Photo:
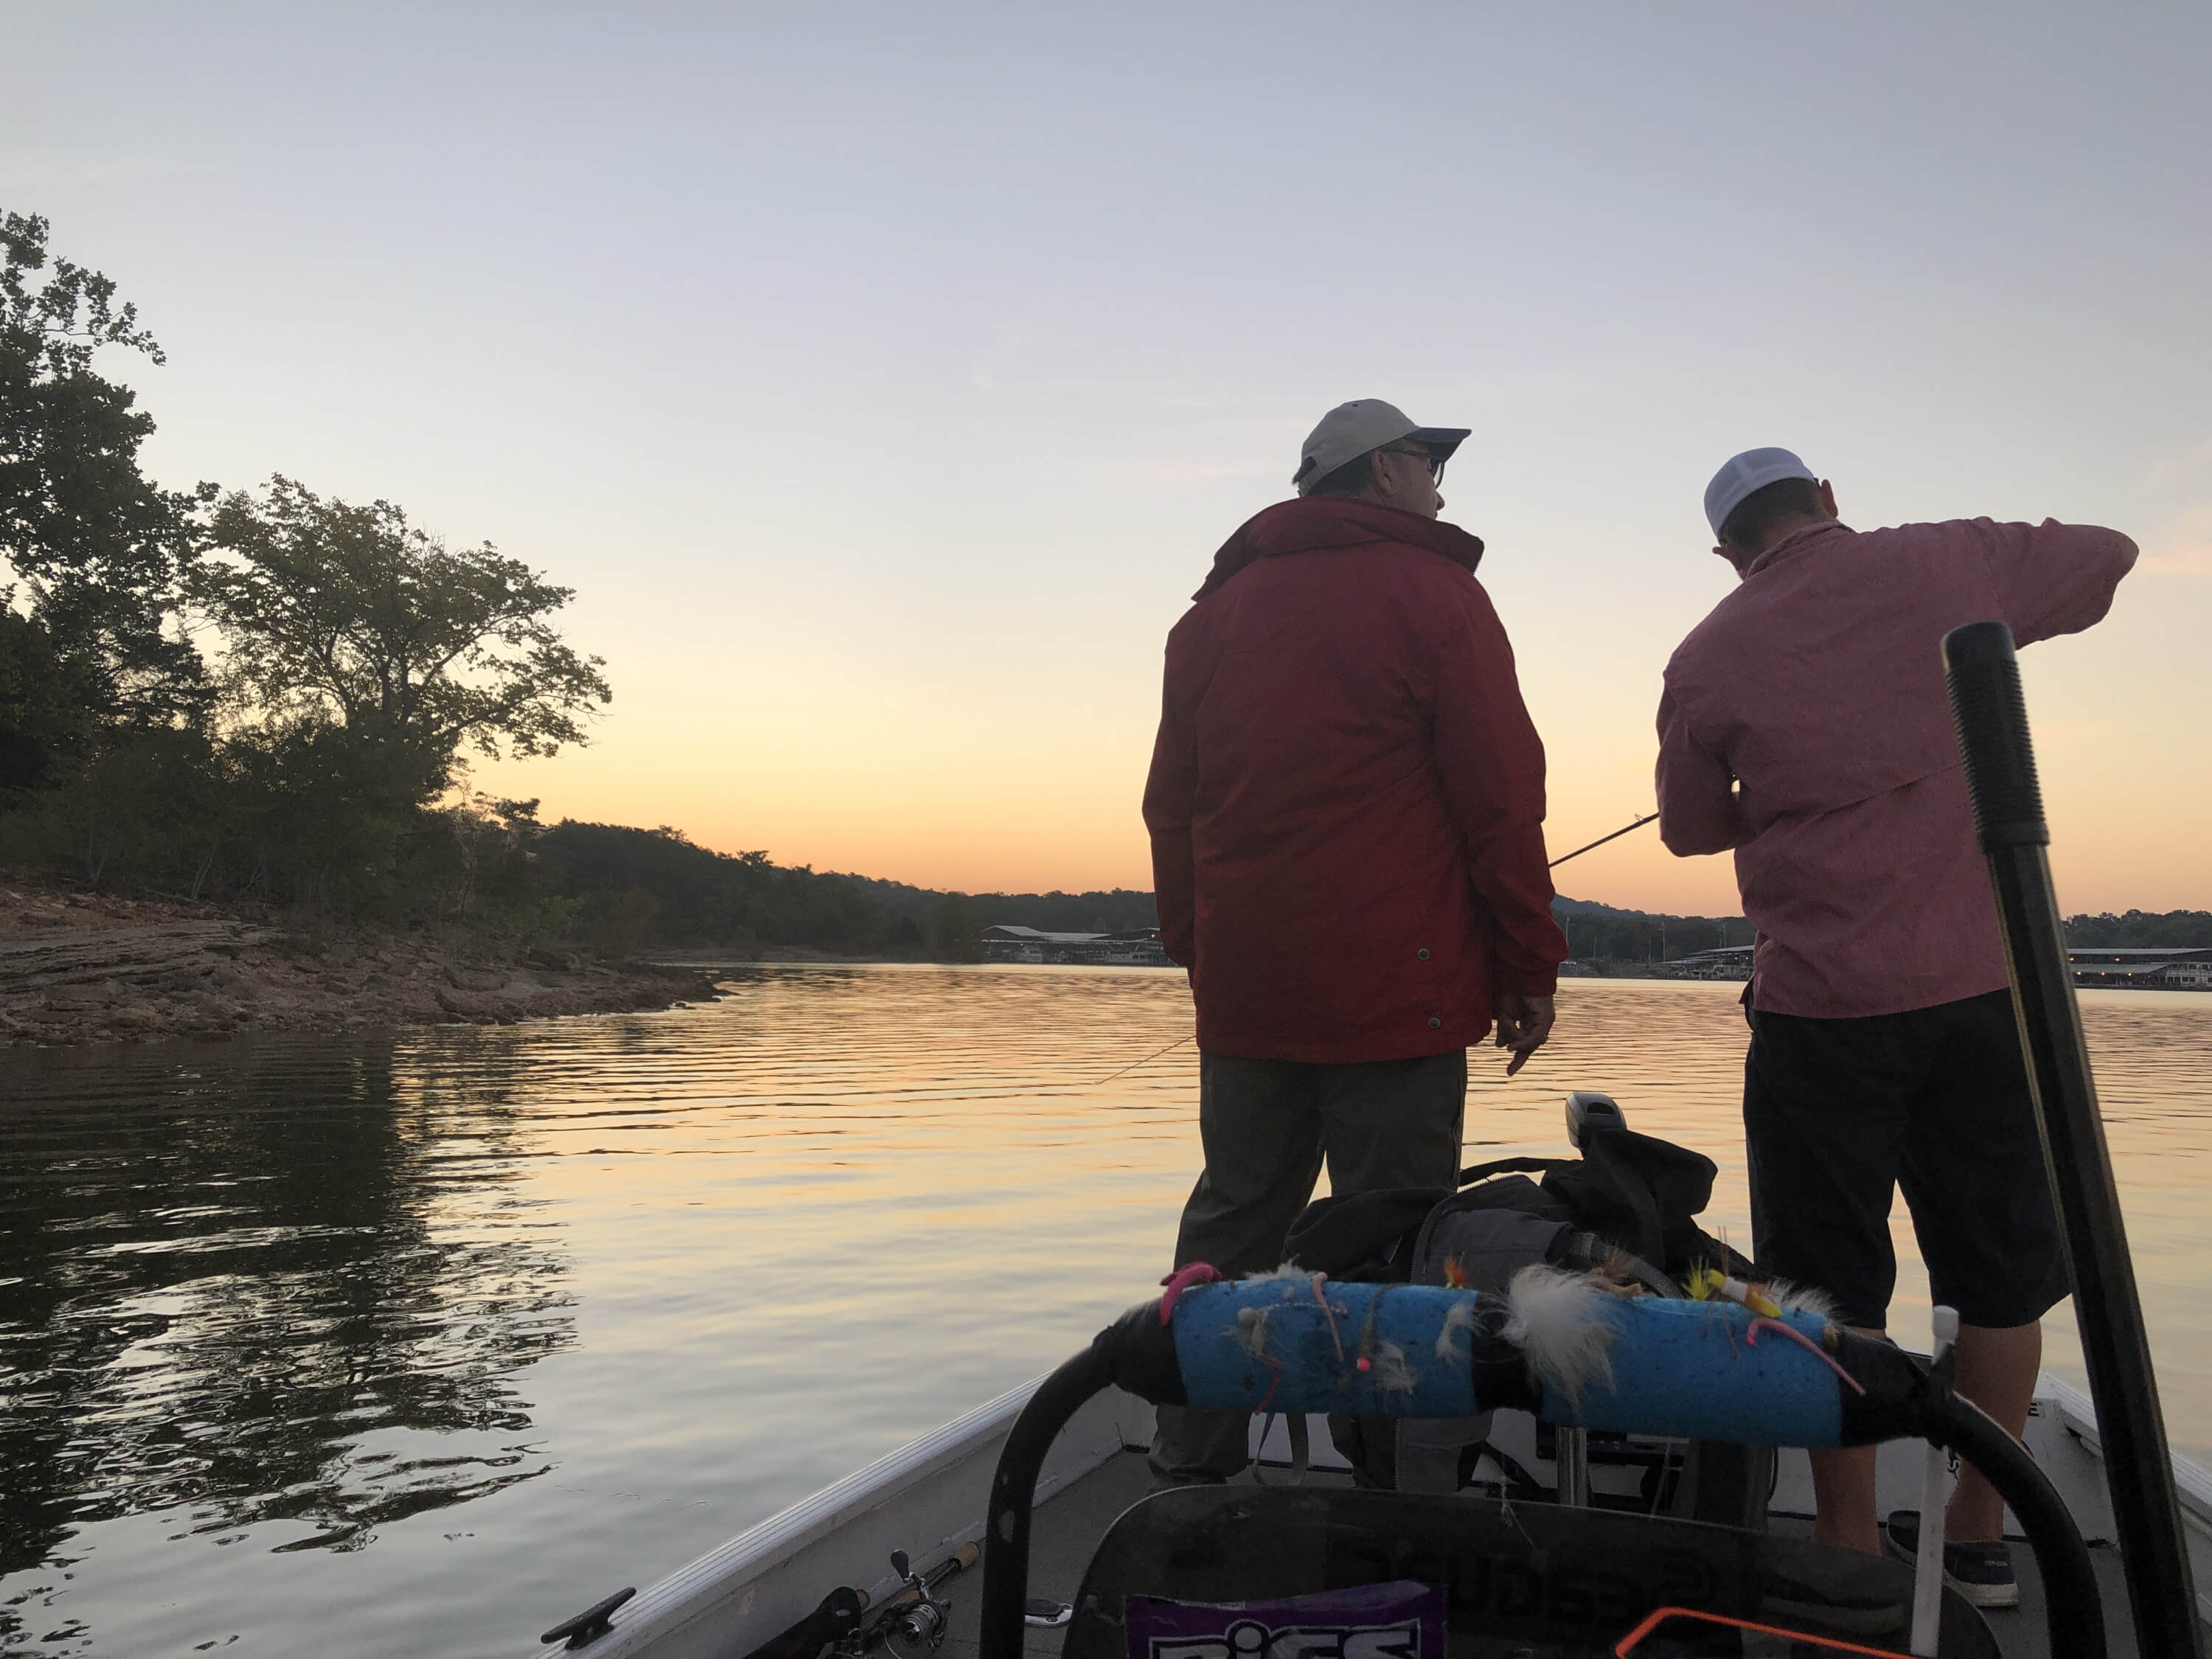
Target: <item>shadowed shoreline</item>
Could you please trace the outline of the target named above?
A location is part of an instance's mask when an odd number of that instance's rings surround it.
[[[469,932],[305,923],[265,908],[69,893],[16,882],[0,887],[0,1045],[60,1046],[173,1037],[214,1038],[267,1030],[336,1032],[446,1024],[504,1024],[580,1014],[653,1011],[714,997],[713,979],[690,967],[515,949]]]

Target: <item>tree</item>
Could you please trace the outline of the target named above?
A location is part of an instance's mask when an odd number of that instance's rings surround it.
[[[241,491],[225,497],[213,516],[213,546],[228,559],[207,562],[193,590],[225,635],[231,676],[275,726],[328,726],[404,758],[425,799],[449,783],[460,749],[541,757],[587,740],[583,722],[612,697],[599,658],[579,656],[547,620],[574,597],[490,545],[457,550],[409,523],[401,508],[380,500],[362,507],[322,498],[279,475],[259,500]]]
[[[70,696],[68,674],[57,658],[48,631],[29,618],[0,606],[0,808],[9,805],[25,791],[48,780],[58,757],[73,744],[82,728],[76,699]]]
[[[927,933],[927,945],[933,960],[948,963],[972,963],[982,960],[981,928],[963,896],[949,894],[939,905],[931,918]]]
[[[158,365],[165,357],[129,303],[117,307],[112,281],[62,258],[49,262],[45,218],[0,211],[0,555],[11,568],[82,721],[78,746],[97,739],[101,726],[127,732],[192,722],[204,713],[211,694],[197,650],[172,624],[198,545],[198,511],[216,495],[211,484],[179,493],[160,489],[140,471],[137,451],[155,424],[136,404],[135,393],[94,372],[94,354],[104,346],[139,352]],[[0,589],[0,605],[13,605],[16,589]]]
[[[2132,909],[2123,915],[2103,913],[2094,916],[2085,914],[2065,918],[2063,927],[2065,943],[2073,948],[2195,948],[2212,945],[2212,912],[2179,910],[2166,913],[2148,913]]]

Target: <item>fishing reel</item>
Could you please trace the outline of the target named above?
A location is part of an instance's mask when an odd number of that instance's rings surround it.
[[[981,1546],[970,1541],[924,1572],[915,1571],[907,1551],[893,1550],[889,1559],[902,1586],[883,1601],[871,1606],[866,1620],[848,1631],[828,1650],[829,1659],[860,1659],[897,1646],[933,1652],[940,1647],[948,1631],[951,1607],[934,1593],[949,1578],[977,1565],[981,1559]],[[750,1656],[750,1659],[785,1659],[763,1652]]]
[[[889,1633],[910,1647],[936,1650],[945,1639],[950,1613],[949,1604],[932,1595],[932,1585],[922,1575],[914,1572],[907,1552],[895,1549],[890,1558],[894,1574],[903,1581],[905,1589],[891,1621]]]

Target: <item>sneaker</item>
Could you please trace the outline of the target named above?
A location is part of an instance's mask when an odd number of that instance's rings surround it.
[[[1771,1575],[1763,1583],[1759,1607],[1762,1615],[1798,1627],[1809,1625],[1826,1632],[1878,1638],[1904,1630],[1909,1622],[1910,1601],[1892,1595],[1826,1584],[1814,1585],[1781,1575]]]
[[[2018,1607],[2021,1595],[2007,1543],[2000,1541],[1947,1542],[1942,1555],[1945,1582],[1976,1607],[1985,1609],[2008,1609]],[[1890,1551],[1909,1562],[1917,1559],[1921,1516],[1917,1511],[1902,1510],[1890,1514],[1885,1528]]]
[[[1762,1581],[1760,1603],[1762,1613],[1777,1622],[1819,1633],[1882,1638],[1907,1629],[1911,1617],[1911,1580],[1887,1560],[1851,1552],[1816,1547],[1778,1557]]]

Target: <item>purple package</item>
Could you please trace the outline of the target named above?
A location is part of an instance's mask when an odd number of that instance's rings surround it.
[[[1395,1581],[1275,1600],[1227,1603],[1194,1603],[1133,1594],[1125,1597],[1129,1659],[1444,1659],[1444,1596],[1441,1589],[1409,1581]]]

